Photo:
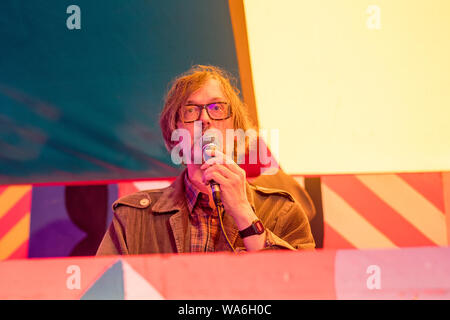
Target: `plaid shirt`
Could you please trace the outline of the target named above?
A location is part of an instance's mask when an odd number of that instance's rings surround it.
[[[190,181],[186,172],[184,179],[185,185],[187,203],[189,211],[189,218],[192,224],[191,231],[191,252],[211,252],[215,251],[215,245],[220,234],[220,224],[217,211],[209,206],[209,196],[206,194],[199,191]]]

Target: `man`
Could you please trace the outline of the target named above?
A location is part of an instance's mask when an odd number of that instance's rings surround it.
[[[113,204],[114,212],[113,220],[98,249],[97,255],[232,251],[254,251],[266,249],[313,249],[315,245],[306,214],[302,208],[289,193],[280,190],[258,187],[247,182],[245,172],[225,153],[218,149],[204,151],[211,158],[206,161],[194,161],[196,147],[201,143],[201,139],[196,139],[195,126],[201,124],[202,133],[214,129],[226,138],[226,130],[235,129],[247,130],[251,127],[244,105],[240,99],[236,87],[231,84],[229,76],[221,69],[211,66],[194,66],[187,72],[174,80],[172,87],[167,94],[165,104],[159,121],[168,151],[172,151],[177,144],[171,137],[175,130],[183,130],[189,133],[186,143],[190,146],[191,153],[184,155],[186,170],[168,187],[163,189],[143,191],[121,198]],[[220,219],[213,200],[210,185],[211,180],[219,184],[224,208],[223,223],[223,232],[220,224]]]

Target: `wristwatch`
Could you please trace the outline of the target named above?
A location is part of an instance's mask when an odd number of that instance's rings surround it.
[[[262,234],[265,230],[265,229],[261,221],[257,219],[258,220],[253,221],[251,225],[243,230],[239,231],[239,234],[241,238],[243,238],[254,235],[258,235]]]

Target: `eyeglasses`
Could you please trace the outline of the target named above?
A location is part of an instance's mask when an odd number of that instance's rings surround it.
[[[202,110],[205,109],[209,117],[213,120],[223,120],[228,119],[231,115],[231,109],[228,103],[224,102],[215,102],[208,104],[203,105],[195,104],[188,104],[182,107],[181,110],[182,119],[184,123],[190,123],[199,120],[201,115]]]

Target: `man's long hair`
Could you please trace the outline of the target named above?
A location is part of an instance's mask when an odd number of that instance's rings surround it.
[[[219,81],[224,95],[231,108],[234,129],[241,129],[246,130],[254,127],[249,118],[247,107],[239,97],[239,90],[236,86],[236,81],[234,77],[224,70],[218,67],[209,65],[194,65],[186,72],[175,78],[171,83],[170,88],[166,94],[164,106],[160,116],[160,125],[167,150],[170,152],[177,142],[171,140],[172,133],[177,127],[177,122],[180,120],[179,115],[180,108],[185,104],[189,96],[204,85],[210,79],[215,79]]]

